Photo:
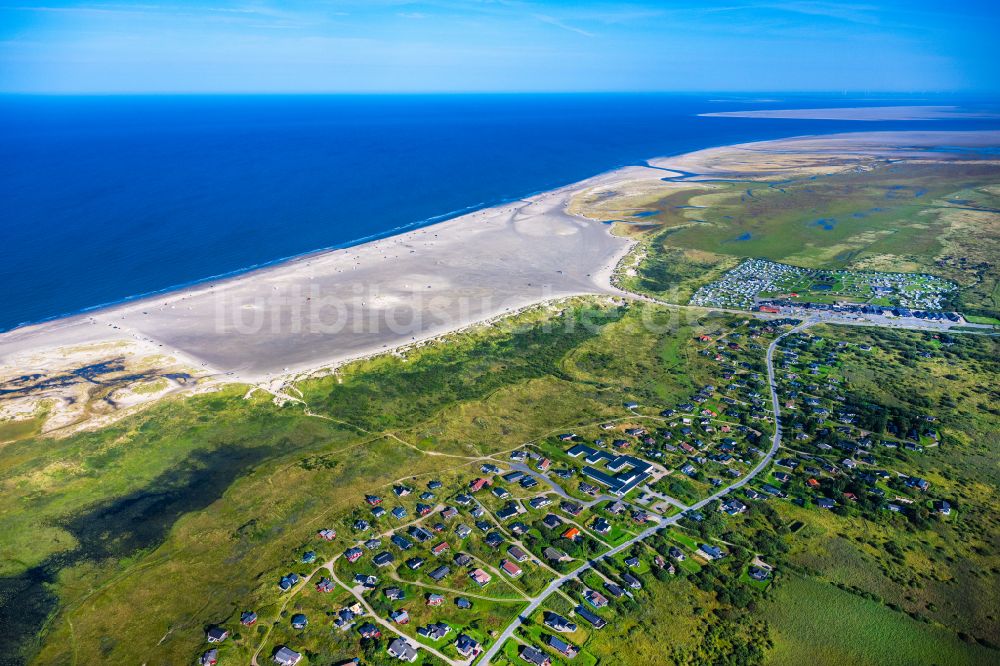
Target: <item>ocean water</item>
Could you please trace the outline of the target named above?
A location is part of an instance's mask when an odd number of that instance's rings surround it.
[[[244,270],[319,249],[345,245],[573,182],[614,167],[711,146],[805,134],[878,129],[983,129],[1000,127],[995,120],[863,122],[698,117],[697,113],[755,108],[791,108],[951,102],[947,100],[858,100],[839,97],[749,98],[685,95],[611,95],[311,96],[0,97],[0,330]]]

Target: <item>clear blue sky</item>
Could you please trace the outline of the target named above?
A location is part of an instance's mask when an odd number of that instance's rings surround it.
[[[213,92],[626,91],[998,91],[1000,84],[1000,2],[927,1],[846,3],[804,0],[719,0],[715,2],[575,2],[500,0],[447,0],[420,2],[397,0],[212,0],[206,1],[126,0],[0,0],[0,92]]]

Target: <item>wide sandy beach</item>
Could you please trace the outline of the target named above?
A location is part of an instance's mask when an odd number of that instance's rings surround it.
[[[457,330],[542,301],[582,294],[619,294],[611,283],[612,270],[632,245],[627,239],[613,235],[609,224],[566,213],[575,194],[613,197],[627,190],[656,192],[690,184],[663,181],[665,169],[716,176],[737,173],[767,177],[791,168],[827,168],[838,163],[835,155],[914,155],[927,146],[1000,144],[999,133],[913,132],[909,133],[861,133],[789,139],[707,149],[675,157],[650,160],[650,167],[626,167],[559,189],[347,249],[322,252],[231,278],[0,334],[0,382],[28,374],[51,375],[126,349],[130,355],[154,357],[227,381],[262,382],[325,368]]]

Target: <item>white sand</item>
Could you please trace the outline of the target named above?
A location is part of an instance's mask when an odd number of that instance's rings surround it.
[[[103,341],[126,341],[145,353],[172,356],[176,363],[212,374],[224,380],[257,382],[326,367],[453,331],[548,299],[585,294],[617,293],[609,282],[614,267],[630,246],[629,241],[610,234],[610,226],[565,213],[567,203],[576,194],[594,187],[611,197],[626,187],[662,184],[663,167],[708,174],[741,172],[765,176],[790,168],[817,168],[836,160],[834,154],[918,154],[924,145],[975,146],[1000,144],[1000,132],[859,133],[822,137],[809,137],[716,148],[650,162],[659,168],[627,167],[570,186],[352,248],[320,253],[218,282],[0,334],[0,379],[35,372],[46,374],[73,363],[72,347]]]
[[[573,295],[612,292],[609,274],[630,243],[610,234],[610,226],[565,214],[566,200],[586,182],[523,200],[470,214],[396,236],[345,249],[319,253],[229,279],[0,334],[0,377],[52,370],[51,361],[69,347],[106,340],[132,341],[150,352],[173,356],[184,364],[228,379],[253,382],[327,366],[449,332],[538,302]],[[603,178],[622,177],[618,171]]]
[[[997,118],[995,114],[960,111],[956,106],[929,106],[920,106],[855,107],[769,110],[753,110],[703,113],[698,115],[705,117],[723,117],[789,119],[876,121],[925,120],[942,119]]]

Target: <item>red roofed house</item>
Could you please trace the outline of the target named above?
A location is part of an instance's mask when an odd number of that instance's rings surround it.
[[[512,577],[516,577],[522,574],[522,569],[515,563],[505,559],[501,563],[501,568]]]
[[[481,569],[478,568],[470,573],[470,577],[478,584],[482,587],[491,581],[491,577],[488,573]]]

